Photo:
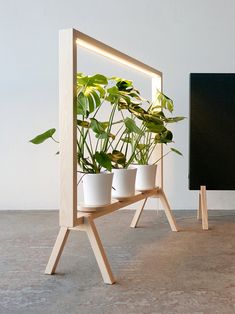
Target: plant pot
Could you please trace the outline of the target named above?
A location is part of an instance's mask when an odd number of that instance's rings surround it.
[[[133,168],[130,168],[126,169],[113,169],[112,171],[114,174],[113,182],[112,197],[118,199],[126,198],[135,195],[135,182],[137,169]]]
[[[135,187],[137,191],[146,191],[155,188],[156,182],[155,184],[156,178],[157,165],[134,165],[134,166],[137,170],[136,180],[136,184]]]
[[[111,203],[111,193],[112,189],[113,173],[99,173],[97,174],[85,174],[83,178],[84,203],[87,206],[101,206],[106,205]]]

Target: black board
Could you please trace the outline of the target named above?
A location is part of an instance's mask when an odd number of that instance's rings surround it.
[[[201,185],[205,185],[208,190],[235,190],[235,74],[203,73],[190,73],[190,135],[189,178],[189,190],[199,190]]]

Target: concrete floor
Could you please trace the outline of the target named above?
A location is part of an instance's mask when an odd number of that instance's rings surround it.
[[[0,212],[0,314],[29,313],[60,314],[79,313],[83,314],[116,313],[126,314],[139,313],[211,313],[227,314],[235,312],[235,211],[210,211],[210,222],[211,230],[202,232],[200,224],[195,220],[195,211],[176,211],[177,223],[182,229],[180,233],[171,232],[163,212],[145,211],[140,221],[140,227],[136,229],[127,228],[133,215],[133,211],[123,211],[115,213],[97,220],[97,226],[104,245],[117,282],[114,286],[104,285],[85,233],[81,232],[71,232],[68,241],[57,270],[57,274],[52,276],[44,275],[44,270],[58,231],[58,213],[50,211],[32,211],[28,212],[20,211]]]

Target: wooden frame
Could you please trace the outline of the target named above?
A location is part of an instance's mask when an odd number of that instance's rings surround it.
[[[89,208],[84,207],[79,209],[77,207],[77,157],[76,142],[77,138],[75,101],[76,97],[77,51],[77,45],[80,45],[130,67],[151,77],[152,81],[152,88],[153,94],[156,89],[162,90],[162,73],[155,69],[109,46],[74,29],[68,29],[59,31],[59,95],[60,117],[60,218],[60,230],[45,271],[46,274],[51,274],[55,272],[58,263],[70,231],[75,230],[85,231],[87,234],[101,272],[104,282],[110,284],[115,282],[113,275],[95,225],[94,220],[95,219],[141,200],[144,200],[143,206],[136,212],[130,227],[136,227],[147,200],[150,196],[160,198],[172,231],[178,231],[177,227],[168,202],[163,189],[163,162],[161,160],[158,166],[158,183],[159,187],[143,193],[138,193],[134,196],[123,201],[115,201],[109,205],[97,208],[96,211],[89,213]],[[161,145],[160,156],[163,154]]]

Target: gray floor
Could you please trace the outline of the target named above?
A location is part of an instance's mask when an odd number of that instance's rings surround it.
[[[183,229],[180,233],[171,232],[163,212],[145,211],[138,229],[127,228],[133,215],[133,211],[123,211],[98,219],[97,226],[104,244],[108,257],[117,281],[113,286],[103,284],[97,265],[85,234],[81,232],[72,232],[58,267],[56,275],[50,276],[43,273],[58,231],[58,212],[28,212],[0,212],[0,313],[8,314],[19,313],[49,313],[97,313],[212,313],[235,313],[235,211],[210,211],[210,231],[203,232],[199,224],[194,217],[195,211],[176,211],[178,225]]]

